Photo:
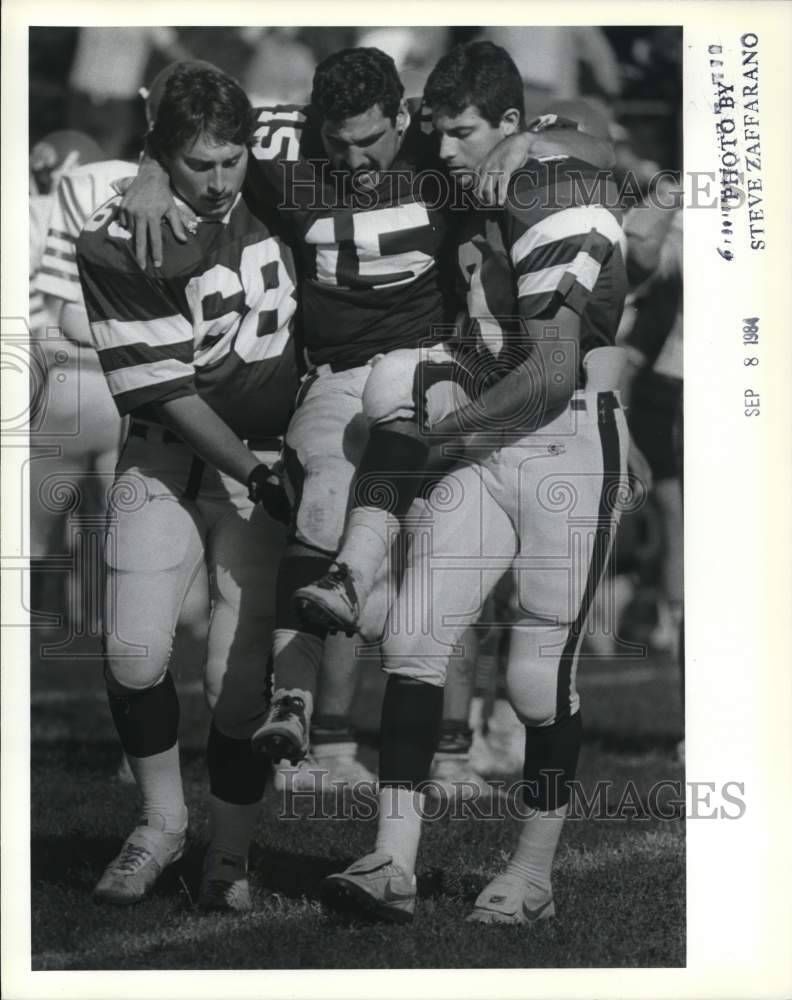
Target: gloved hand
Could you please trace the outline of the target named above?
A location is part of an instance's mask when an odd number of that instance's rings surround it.
[[[286,525],[290,525],[292,514],[289,499],[278,475],[267,464],[261,463],[251,471],[247,481],[249,499],[254,503],[260,503],[269,514],[276,520]]]

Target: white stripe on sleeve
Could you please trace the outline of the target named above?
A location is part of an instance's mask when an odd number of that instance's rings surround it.
[[[155,385],[190,376],[195,372],[192,366],[183,362],[172,359],[166,359],[161,361],[129,367],[106,373],[106,378],[110,391],[114,396],[127,392]]]
[[[96,349],[100,350],[142,343],[152,347],[156,347],[193,340],[193,332],[191,324],[180,313],[168,317],[138,321],[122,321],[114,319],[92,322],[92,328]]]
[[[595,230],[614,243],[620,244],[625,252],[624,235],[623,230],[613,215],[606,209],[600,206],[580,206],[561,210],[543,219],[525,232],[517,239],[511,249],[512,265],[517,266],[533,251],[545,245],[568,238],[579,236],[585,237],[591,230]]]

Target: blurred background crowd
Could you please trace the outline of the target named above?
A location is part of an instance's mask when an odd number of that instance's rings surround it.
[[[524,77],[528,118],[554,99],[585,99],[608,119],[616,153],[616,173],[621,180],[631,175],[644,198],[654,189],[665,194],[662,207],[649,202],[629,209],[625,218],[631,288],[620,336],[631,357],[627,381],[635,479],[642,482],[641,500],[623,520],[609,583],[589,626],[591,652],[604,656],[634,655],[637,643],[681,666],[683,599],[682,548],[682,228],[677,185],[667,176],[658,184],[659,171],[679,172],[682,159],[682,30],[671,27],[322,27],[88,27],[30,28],[29,91],[32,193],[48,194],[47,167],[62,169],[68,141],[53,164],[41,155],[41,140],[63,130],[75,130],[94,140],[89,159],[137,161],[145,132],[144,103],[140,92],[159,70],[175,59],[205,59],[239,79],[254,104],[306,103],[316,63],[333,51],[349,45],[374,45],[393,56],[409,96],[418,96],[437,59],[455,44],[486,36],[509,51]],[[65,444],[75,472],[111,476],[119,435],[109,416],[99,443],[80,433]],[[53,614],[59,604],[70,605],[71,628],[85,628],[84,616],[96,616],[96,588],[88,583],[90,595],[68,598],[68,586],[59,596],[49,573],[42,573],[33,590],[34,612]],[[67,554],[69,529],[34,499],[32,513],[33,556],[42,559]],[[60,421],[56,386],[49,384],[50,410],[35,427],[32,442],[47,445],[52,420]],[[100,457],[84,461],[77,452],[93,449]],[[100,512],[103,490],[94,490],[96,510]],[[94,383],[84,378],[82,393]]]

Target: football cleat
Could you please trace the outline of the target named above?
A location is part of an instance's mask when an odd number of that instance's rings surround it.
[[[329,571],[317,581],[295,591],[294,601],[297,612],[305,623],[335,631],[341,631],[350,637],[355,635],[360,611],[360,604],[349,567],[344,563],[333,564]]]
[[[228,854],[210,847],[205,857],[198,900],[199,908],[206,910],[228,912],[246,912],[252,909],[248,880],[246,859]]]
[[[108,902],[118,905],[129,905],[140,901],[148,894],[165,868],[181,858],[185,847],[187,823],[180,832],[166,833],[145,825],[137,826],[124,843],[118,855],[109,863],[94,890],[94,898],[98,901]]]
[[[435,754],[430,776],[430,780],[425,789],[427,795],[452,801],[491,799],[498,792],[472,767],[469,754],[449,754]]]
[[[293,765],[306,756],[309,744],[309,712],[305,699],[296,694],[280,690],[274,696],[265,721],[252,736],[252,746],[255,751],[264,753],[274,762],[288,760]]]
[[[467,917],[467,921],[489,924],[531,924],[555,916],[555,908],[552,892],[524,886],[518,887],[508,885],[496,878],[479,894],[471,914]]]
[[[348,911],[350,907],[376,918],[395,923],[407,923],[413,919],[417,897],[415,876],[409,877],[390,855],[380,852],[373,852],[357,861],[343,872],[328,876],[322,883],[323,896],[328,905],[337,910]]]

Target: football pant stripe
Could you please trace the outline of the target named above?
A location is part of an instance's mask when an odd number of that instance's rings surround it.
[[[556,722],[570,715],[571,688],[573,669],[578,654],[587,616],[601,578],[606,567],[616,527],[614,509],[624,472],[622,468],[619,433],[614,414],[617,404],[612,392],[598,393],[598,427],[603,459],[603,470],[597,524],[590,563],[584,592],[578,613],[569,630],[558,667],[556,698]]]

